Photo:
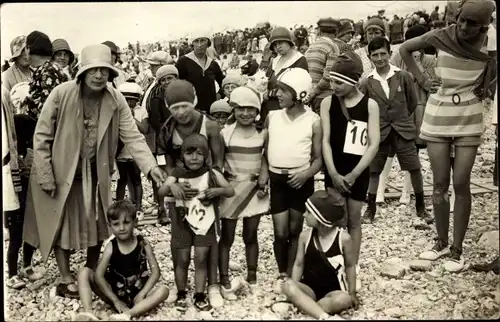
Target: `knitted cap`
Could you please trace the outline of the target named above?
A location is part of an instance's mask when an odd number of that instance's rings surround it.
[[[421,36],[427,32],[426,27],[422,26],[424,25],[417,24],[409,28],[406,32],[404,36],[405,38],[405,40],[407,40]]]
[[[210,108],[210,114],[219,113],[217,112],[222,112],[230,114],[231,112],[231,108],[227,101],[223,99],[219,99],[221,100],[218,100],[213,103],[212,104]]]
[[[72,52],[68,43],[65,39],[57,39],[52,42],[52,45],[53,51],[52,58],[56,52],[59,51],[63,50],[67,51],[70,55],[70,59],[69,64],[73,64],[71,63],[73,62],[75,57],[73,52]]]
[[[234,108],[235,107],[252,107],[257,108],[260,113],[261,107],[261,103],[259,95],[251,88],[245,86],[241,86],[233,90],[231,94],[229,105]]]
[[[338,32],[338,37],[341,37],[346,34],[350,33],[354,34],[354,30],[353,26],[350,22],[346,21],[341,24],[341,25]]]
[[[306,98],[308,94],[312,88],[312,80],[310,74],[305,70],[301,68],[289,68],[282,73],[278,78],[278,86],[285,90],[291,90],[296,100],[301,101]]]
[[[495,12],[495,3],[490,0],[461,0],[459,4],[458,15],[482,25],[488,25],[492,16],[493,12]]]
[[[141,86],[134,82],[126,82],[118,86],[118,90],[123,94],[125,98],[132,98],[139,99],[143,93]]]
[[[37,31],[33,31],[27,36],[26,41],[26,45],[30,50],[30,54],[35,55],[46,57],[52,57],[52,44],[49,37],[45,34],[41,32]]]
[[[195,148],[195,149],[199,149],[203,154],[206,160],[209,156],[209,152],[208,141],[206,137],[198,133],[194,133],[185,138],[184,139],[181,148],[181,156],[182,156],[189,150]]]
[[[179,75],[179,74],[178,70],[175,65],[164,65],[157,70],[156,74],[156,78],[158,81],[168,75],[176,75],[178,79]]]
[[[242,79],[240,75],[236,73],[228,73],[226,77],[223,79],[222,84],[222,89],[224,89],[224,86],[231,84],[236,84],[234,85],[240,86],[242,81]]]
[[[357,54],[353,52],[348,52],[338,57],[331,69],[330,74],[330,78],[343,82],[350,85],[355,86],[359,80],[363,72],[363,69],[361,60]]]
[[[385,33],[385,25],[381,18],[376,17],[372,17],[367,21],[364,29],[365,31],[371,28],[375,28],[378,29],[384,33]]]
[[[324,190],[319,190],[314,193],[310,198],[308,198],[305,205],[307,210],[318,220],[318,222],[327,227],[333,227],[334,224],[343,220],[345,213],[345,209],[343,205],[339,205],[339,202],[336,201],[334,197],[329,194]]]
[[[168,85],[166,89],[165,100],[169,108],[173,108],[177,105],[186,104],[190,104],[194,106],[196,105],[197,101],[194,86],[189,82],[185,80],[174,80]]]

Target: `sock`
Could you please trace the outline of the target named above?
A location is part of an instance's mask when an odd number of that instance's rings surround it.
[[[186,297],[187,293],[185,290],[181,291],[180,290],[177,292],[177,296],[178,298],[181,297]]]
[[[420,193],[415,193],[416,203],[416,207],[417,211],[420,211],[425,209],[424,197],[424,193],[422,192],[418,192]]]
[[[369,193],[368,196],[368,208],[369,212],[372,217],[375,215],[376,211],[376,194],[373,194]]]

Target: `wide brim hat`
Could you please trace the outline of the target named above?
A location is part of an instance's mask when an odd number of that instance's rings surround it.
[[[73,52],[72,52],[68,43],[65,39],[57,39],[52,42],[53,51],[52,58],[53,58],[55,53],[58,51],[64,50],[68,52],[70,54],[70,58],[69,65],[70,65],[74,62],[75,58],[75,56]]]
[[[339,29],[337,37],[341,37],[349,33],[353,34],[355,33],[353,25],[348,21],[343,21]]]
[[[115,67],[113,65],[111,61],[111,50],[108,46],[101,44],[97,44],[95,45],[90,45],[83,48],[80,57],[79,69],[75,77],[78,78],[82,74],[88,70],[93,68],[102,67],[109,68],[111,74],[113,78],[117,77],[119,74],[119,70]]]
[[[284,41],[289,43],[291,47],[294,47],[295,45],[293,41],[293,36],[291,32],[291,31],[284,27],[275,27],[271,33],[270,38],[270,47],[269,47],[272,52],[275,52],[274,45],[276,42],[280,41]]]
[[[23,51],[26,47],[26,36],[22,35],[22,36],[15,37],[12,41],[10,45],[11,53],[12,55],[9,61],[12,62],[21,55]]]
[[[157,51],[150,53],[145,60],[148,64],[153,65],[165,65],[169,64],[173,62],[173,60],[169,54],[167,52],[163,51]]]

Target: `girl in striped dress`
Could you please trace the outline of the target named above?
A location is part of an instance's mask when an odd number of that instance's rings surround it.
[[[257,93],[247,87],[239,87],[232,92],[230,100],[236,122],[224,128],[221,132],[224,142],[224,174],[235,191],[234,197],[222,199],[220,206],[221,224],[221,237],[219,245],[219,264],[221,291],[222,296],[228,300],[237,300],[235,293],[239,286],[238,279],[229,280],[229,259],[230,249],[234,241],[237,220],[243,218],[243,240],[245,244],[247,265],[247,280],[250,285],[255,285],[257,281],[256,271],[259,251],[257,233],[261,215],[269,211],[269,198],[266,190],[268,181],[267,164],[263,155],[266,131],[259,131],[255,125],[255,119],[260,111],[261,103]]]
[[[460,2],[457,23],[446,28],[432,31],[414,39],[405,42],[400,49],[400,54],[409,70],[415,77],[418,83],[432,93],[428,99],[421,129],[420,137],[427,142],[427,149],[433,173],[433,203],[438,240],[432,250],[421,253],[420,258],[430,260],[436,260],[442,256],[450,255],[443,268],[451,272],[461,271],[465,265],[462,256],[462,246],[471,213],[470,177],[478,147],[481,143],[481,135],[483,131],[483,105],[481,101],[487,96],[487,89],[493,78],[494,68],[490,56],[482,49],[485,44],[486,36],[491,16],[495,9],[495,4],[490,0],[464,0]],[[416,65],[412,52],[433,46],[437,51],[437,61],[436,74],[441,79],[440,83],[428,80]],[[449,211],[450,207],[448,195],[450,180],[450,149],[453,144],[455,148],[453,179],[455,195],[453,245],[448,250]]]

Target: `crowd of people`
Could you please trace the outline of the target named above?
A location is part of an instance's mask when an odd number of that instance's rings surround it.
[[[188,271],[194,246],[194,305],[200,312],[223,306],[225,301],[235,300],[242,281],[229,275],[230,252],[238,220],[242,220],[247,266],[246,284],[258,288],[259,224],[262,216],[271,216],[274,228],[273,248],[278,270],[274,291],[308,315],[318,319],[336,319],[335,315],[358,304],[362,223],[374,223],[395,155],[406,174],[401,203],[410,203],[411,189],[415,197],[415,214],[426,225],[436,225],[437,241],[432,249],[423,251],[419,258],[434,261],[445,256],[444,269],[455,274],[466,268],[461,249],[471,213],[470,176],[484,128],[483,107],[492,100],[496,126],[496,5],[490,0],[461,0],[451,20],[437,8],[430,16],[423,12],[389,22],[380,13],[359,24],[347,19],[322,18],[314,29],[264,25],[232,33],[195,36],[179,48],[148,47],[149,53],[130,44],[124,53],[113,41],[87,45],[77,58],[64,38],[52,40],[44,32],[34,31],[11,41],[11,66],[2,73],[2,145],[5,225],[9,233],[7,286],[13,290],[24,288],[27,283],[44,277],[32,264],[34,251],[39,251],[45,263],[53,251],[60,276],[56,289],[57,295],[82,300],[82,311],[75,315],[75,320],[98,320],[92,306],[93,293],[116,309],[112,319],[124,320],[143,315],[173,296],[176,309],[186,312]],[[171,225],[170,241],[175,279],[173,289],[157,284],[161,274],[150,240],[133,231],[143,214],[141,172],[151,181],[160,225]],[[432,215],[425,208],[421,166],[418,151],[427,148],[433,175]],[[260,51],[264,54],[261,61],[246,56],[246,64],[227,69],[217,56],[233,53],[235,58]],[[74,249],[87,249],[86,262],[75,281],[70,269],[71,254]],[[453,242],[448,241],[450,206],[454,215]],[[314,179],[323,172],[325,189],[315,191]],[[498,275],[498,258],[494,264],[472,266],[478,270],[494,270]],[[110,186],[116,171],[119,175],[115,196]],[[18,256],[22,247],[23,266],[18,270]],[[454,189],[451,201],[447,195],[451,180]],[[369,204],[363,215],[361,206]],[[495,160],[495,185],[498,179]],[[309,229],[303,230],[304,219]]]

